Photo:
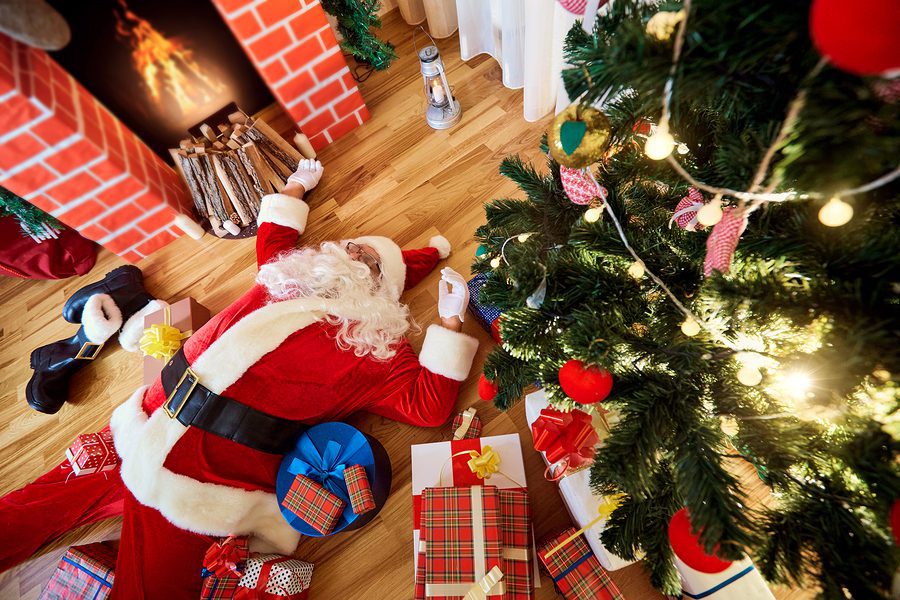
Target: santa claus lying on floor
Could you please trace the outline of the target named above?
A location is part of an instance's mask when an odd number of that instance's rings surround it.
[[[301,198],[319,182],[323,169],[317,161],[303,161],[283,191],[263,198],[258,221],[256,285],[192,335],[153,385],[140,388],[114,412],[110,424],[122,462],[120,472],[73,477],[66,482],[62,467],[0,500],[0,569],[10,568],[52,537],[79,525],[124,512],[124,518],[113,598],[199,598],[201,559],[213,539],[230,534],[251,535],[251,549],[289,554],[295,550],[300,536],[282,517],[274,492],[277,468],[298,426],[338,420],[363,410],[416,426],[433,427],[445,424],[454,406],[460,384],[467,376],[479,343],[459,331],[469,297],[462,276],[448,268],[443,270],[439,296],[440,324],[429,325],[418,357],[404,336],[411,326],[407,307],[398,301],[403,290],[415,284],[449,253],[449,243],[442,237],[433,238],[429,248],[404,252],[388,238],[371,236],[297,249],[296,242],[305,229],[309,208]],[[184,407],[166,396],[185,372],[229,408],[213,418],[197,408],[196,393]],[[120,338],[124,345],[133,344],[142,327],[143,313],[158,309],[155,300],[126,319]],[[254,418],[234,418],[235,407]]]

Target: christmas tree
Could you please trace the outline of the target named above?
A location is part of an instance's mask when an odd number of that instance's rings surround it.
[[[381,22],[378,13],[380,6],[380,0],[322,0],[322,7],[329,14],[336,18],[338,31],[343,38],[340,43],[342,49],[361,63],[369,65],[376,70],[386,70],[396,56],[393,45],[380,39],[371,31],[371,27],[380,28]]]
[[[546,173],[511,156],[499,170],[518,184],[526,198],[495,199],[486,206],[487,223],[476,232],[486,252],[475,260],[474,271],[490,274],[480,299],[501,308],[500,344],[489,354],[483,376],[497,386],[494,404],[506,410],[537,380],[555,406],[565,408],[599,400],[611,376],[613,388],[602,404],[614,422],[591,468],[592,486],[604,496],[623,495],[601,537],[606,546],[624,558],[642,557],[655,587],[669,594],[680,590],[667,528],[672,515],[685,506],[705,552],[731,561],[750,555],[767,580],[818,590],[823,598],[887,598],[900,557],[888,521],[900,495],[897,374],[900,370],[900,205],[897,186],[900,128],[897,82],[883,79],[870,68],[819,53],[831,40],[810,26],[810,2],[699,0],[658,4],[615,0],[588,34],[576,25],[567,38],[565,84],[574,106],[557,117],[542,145],[551,155]],[[772,500],[751,509],[733,463],[749,461],[772,492]],[[839,27],[853,28],[854,16],[870,8],[844,5]]]

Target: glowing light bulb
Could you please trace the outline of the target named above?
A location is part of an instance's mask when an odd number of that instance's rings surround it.
[[[681,330],[686,336],[691,337],[695,336],[699,333],[701,329],[700,325],[697,321],[692,318],[688,317],[681,325]]]
[[[678,154],[683,155],[687,154],[690,151],[688,146],[686,144],[682,143],[678,143],[677,146],[676,150]]]
[[[697,211],[696,216],[698,223],[704,226],[712,226],[720,222],[723,216],[722,204],[720,200],[716,198],[703,206]]]
[[[628,269],[628,274],[635,279],[641,279],[645,273],[645,267],[642,261],[634,261]]]
[[[668,127],[664,125],[660,125],[654,133],[647,138],[645,146],[645,153],[647,157],[653,160],[662,160],[669,156],[675,148],[676,144],[674,137],[669,132]]]
[[[762,380],[762,373],[757,367],[750,365],[744,365],[737,371],[737,378],[740,383],[746,386],[757,386]]]
[[[808,374],[801,371],[794,371],[785,375],[784,380],[784,384],[786,391],[796,398],[804,398],[807,394],[812,384],[812,380]]]
[[[491,267],[495,269],[499,267],[501,263],[501,259],[498,257],[494,257],[490,262]]]
[[[852,219],[854,212],[853,206],[845,202],[838,196],[834,196],[819,210],[818,217],[821,223],[829,227],[839,227],[844,225]]]
[[[583,218],[587,222],[592,223],[597,222],[600,218],[602,214],[602,208],[592,207],[584,212]]]
[[[520,242],[525,242],[530,238],[532,234],[530,233],[525,233],[518,235],[517,240]]]

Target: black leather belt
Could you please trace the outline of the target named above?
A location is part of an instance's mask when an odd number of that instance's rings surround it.
[[[169,416],[187,426],[192,426],[261,451],[274,454],[285,454],[293,448],[298,437],[307,427],[303,423],[270,415],[243,404],[234,399],[219,395],[204,387],[197,376],[190,368],[181,348],[163,369],[161,377],[164,390],[167,396],[163,408]]]

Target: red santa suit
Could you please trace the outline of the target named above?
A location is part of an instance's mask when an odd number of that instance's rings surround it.
[[[339,349],[335,342],[336,327],[321,320],[327,313],[353,321],[352,310],[338,299],[302,298],[272,302],[265,287],[257,285],[192,335],[183,346],[185,358],[206,388],[268,414],[309,424],[342,419],[361,409],[406,423],[425,427],[444,424],[453,408],[461,381],[467,377],[478,345],[475,339],[433,324],[429,327],[419,356],[403,338],[394,357],[384,362]],[[214,538],[231,534],[252,535],[251,549],[289,554],[295,550],[300,536],[281,516],[273,488],[282,456],[262,452],[170,418],[161,407],[166,397],[160,380],[139,389],[114,412],[110,425],[122,461],[120,475],[126,487],[123,530],[113,598],[197,598],[199,593],[201,557]],[[300,199],[278,194],[263,198],[257,242],[257,260],[260,266],[294,247],[305,226],[309,208]],[[355,240],[375,247],[382,259],[383,281],[398,299],[407,275],[400,249],[386,238],[367,237]],[[440,250],[431,248],[410,256],[421,275],[423,265],[435,266]]]

